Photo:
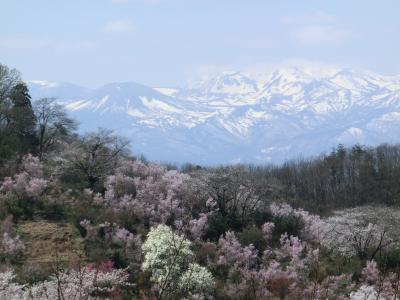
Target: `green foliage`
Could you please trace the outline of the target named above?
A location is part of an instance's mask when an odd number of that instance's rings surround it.
[[[31,102],[31,98],[27,86],[23,83],[18,83],[12,90],[10,96],[13,106],[10,110],[9,114],[10,118],[10,132],[16,136],[18,140],[19,144],[19,150],[21,154],[25,154],[29,152],[33,153],[37,145],[37,141],[35,135],[36,118],[34,114]]]
[[[237,237],[239,241],[243,246],[247,246],[251,244],[259,251],[262,253],[265,249],[267,245],[267,244],[263,236],[263,234],[261,230],[255,226],[252,226],[245,229],[237,234]]]
[[[388,269],[390,270],[395,269],[399,269],[400,267],[400,249],[391,249],[382,254],[383,255],[378,256],[377,261],[381,269]]]
[[[44,199],[44,200],[37,203],[37,215],[44,219],[45,219],[53,221],[57,221],[66,220],[68,213],[68,207],[65,205],[52,201],[46,201],[46,199]]]
[[[17,282],[21,283],[22,284],[28,283],[29,284],[33,284],[47,280],[52,272],[52,269],[48,266],[41,265],[35,264],[26,264],[16,269],[18,270],[17,271]]]
[[[27,86],[21,80],[18,72],[0,64],[0,165],[5,163],[8,160],[18,159],[29,152],[34,152],[36,148],[35,130],[36,120],[31,104],[31,100]]]
[[[254,213],[253,218],[255,226],[260,227],[267,222],[271,222],[273,220],[273,216],[272,215],[269,211],[265,210],[258,210]]]
[[[89,220],[94,223],[97,224],[107,221],[107,216],[109,216],[111,212],[108,212],[101,207],[92,205],[91,201],[83,196],[82,196],[76,204],[71,206],[68,213],[68,218],[75,227],[79,229],[81,228],[80,223],[83,220]]]
[[[348,257],[333,255],[327,252],[321,252],[320,258],[318,264],[314,265],[311,274],[310,273],[311,278],[319,279],[320,280],[329,276],[336,276],[342,274],[353,274],[353,279],[358,280],[361,275],[361,273],[363,266],[363,261],[356,257]]]
[[[290,236],[300,236],[300,233],[304,225],[302,219],[299,217],[293,215],[291,216],[281,217],[277,217],[273,219],[275,226],[273,234],[273,239],[275,242],[279,241],[281,235],[286,233]]]
[[[109,259],[113,262],[113,266],[116,268],[126,268],[129,266],[129,262],[123,252],[121,248],[117,247],[115,247],[109,251]]]
[[[205,237],[213,241],[217,241],[220,237],[222,235],[227,231],[229,230],[228,218],[225,216],[220,215],[222,214],[214,214],[209,217],[209,223],[208,228]]]
[[[12,215],[17,219],[32,219],[37,207],[37,203],[30,198],[25,198],[13,196],[9,196],[2,199],[0,207],[0,217],[2,220],[5,216]]]
[[[60,180],[63,185],[63,186],[76,190],[83,190],[87,185],[87,184],[84,177],[81,173],[72,168],[62,168],[60,174]]]

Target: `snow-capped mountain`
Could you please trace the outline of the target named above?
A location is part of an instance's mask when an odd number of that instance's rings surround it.
[[[70,84],[39,81],[30,81],[29,85],[33,99],[54,96],[80,121],[82,130],[93,130],[99,127],[115,129],[118,134],[129,137],[132,141],[132,148],[135,153],[142,153],[154,160],[211,164],[239,162],[263,163],[270,162],[278,163],[286,159],[314,155],[328,151],[339,142],[349,146],[358,143],[373,145],[386,142],[398,143],[400,135],[400,76],[383,76],[370,72],[345,69],[337,70],[311,70],[295,68],[287,68],[255,75],[238,72],[224,72],[210,79],[201,81],[187,88],[149,87],[134,83],[112,83],[96,89],[89,89]]]

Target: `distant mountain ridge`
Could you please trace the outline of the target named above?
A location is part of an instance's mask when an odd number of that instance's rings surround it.
[[[339,143],[350,145],[357,143],[372,145],[385,142],[398,143],[400,135],[400,76],[385,76],[370,72],[347,69],[316,71],[298,68],[284,68],[263,74],[251,75],[240,72],[224,72],[210,79],[201,81],[187,88],[153,88],[135,83],[111,83],[96,89],[89,89],[68,83],[37,81],[28,82],[33,99],[54,96],[81,122],[82,131],[93,130],[99,127],[110,128],[131,139],[133,153],[142,153],[152,160],[178,162],[191,162],[205,164],[234,163],[278,163],[290,158],[315,155],[328,150]]]

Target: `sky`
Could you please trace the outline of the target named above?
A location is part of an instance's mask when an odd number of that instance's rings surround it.
[[[225,70],[265,70],[285,65],[300,65],[340,66],[365,69],[388,75],[400,75],[400,1],[396,0],[325,0],[158,0],[0,0],[0,63],[16,68],[21,72],[25,80],[46,80],[70,82],[90,87],[96,87],[109,82],[133,81],[152,86],[164,86],[179,87],[184,86],[191,80]]]

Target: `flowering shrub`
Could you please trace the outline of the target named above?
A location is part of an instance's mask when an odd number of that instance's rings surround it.
[[[22,172],[15,175],[13,180],[11,177],[6,177],[0,188],[0,191],[9,196],[14,195],[18,197],[22,197],[26,196],[31,197],[39,197],[46,187],[48,182],[42,178],[43,176],[43,166],[39,159],[30,155],[25,156],[22,163]]]
[[[9,258],[14,259],[19,258],[25,248],[25,246],[19,235],[16,235],[14,229],[13,230],[12,216],[7,216],[1,224],[0,233],[0,256],[4,258]]]
[[[32,213],[32,207],[36,200],[41,196],[48,184],[47,180],[43,179],[43,166],[39,159],[29,154],[23,158],[22,167],[22,171],[12,177],[6,177],[0,186],[0,194],[1,204],[6,214],[12,214],[17,217],[24,215],[29,217]]]
[[[270,240],[272,237],[273,232],[275,227],[275,224],[271,222],[268,222],[263,224],[262,229],[263,236],[266,241]]]
[[[142,248],[145,257],[142,266],[143,270],[151,272],[151,280],[155,285],[159,298],[164,294],[185,296],[189,293],[200,294],[208,294],[213,288],[213,278],[210,272],[205,268],[193,263],[194,255],[191,249],[191,242],[181,235],[174,233],[167,225],[159,225],[151,229]]]
[[[233,269],[237,270],[245,268],[251,268],[256,265],[258,252],[253,245],[251,245],[244,247],[241,246],[234,233],[229,230],[225,235],[225,237],[221,237],[218,242],[218,246],[220,251],[220,254],[218,262],[220,264],[226,264],[231,265]]]
[[[350,300],[386,300],[386,298],[380,297],[373,286],[363,285],[356,291],[351,293],[350,296]]]
[[[202,213],[198,219],[191,219],[189,222],[189,230],[191,234],[191,235],[195,240],[199,240],[204,234],[208,227],[208,215],[203,213]]]
[[[144,220],[148,220],[153,224],[170,222],[174,219],[179,219],[183,214],[183,210],[177,197],[181,186],[188,176],[173,170],[169,171],[165,168],[158,165],[151,164],[147,165],[139,161],[128,161],[122,167],[117,169],[116,174],[108,177],[105,184],[106,191],[104,197],[100,195],[95,195],[95,202],[119,210],[126,210],[134,212],[137,218]]]
[[[6,270],[8,271],[0,272],[0,299],[15,300],[24,299],[26,296],[25,285],[21,285],[15,282],[15,275],[13,271],[11,270]]]
[[[208,294],[212,292],[214,288],[215,282],[214,284],[214,279],[212,275],[206,268],[199,265],[195,263],[190,263],[187,270],[182,274],[179,280],[178,284],[178,288],[181,294],[185,295],[189,294],[190,295],[197,295]]]
[[[282,235],[280,239],[280,246],[276,248],[269,248],[265,250],[261,257],[252,244],[244,247],[240,245],[233,232],[227,232],[225,236],[220,238],[218,245],[218,250],[220,254],[218,264],[228,267],[229,271],[226,292],[230,297],[237,298],[244,297],[250,295],[255,299],[260,299],[280,297],[286,299],[339,299],[349,294],[352,289],[351,280],[350,276],[345,275],[328,277],[321,282],[313,281],[309,276],[311,270],[319,260],[319,249],[312,248],[311,245],[301,241],[298,237],[290,236],[286,234]],[[268,225],[269,229],[274,226]]]
[[[24,244],[18,235],[13,238],[6,232],[4,232],[0,242],[0,253],[3,253],[8,255],[17,256],[25,249],[25,245]]]

